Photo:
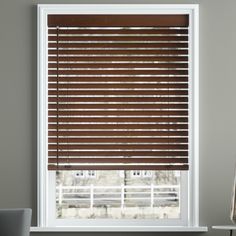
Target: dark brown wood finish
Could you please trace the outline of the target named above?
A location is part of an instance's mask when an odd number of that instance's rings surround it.
[[[115,145],[115,144],[120,143],[125,143],[123,144],[132,143],[138,144],[149,143],[164,143],[169,145],[171,143],[178,143],[182,144],[183,143],[187,144],[188,142],[188,137],[174,137],[176,138],[171,137],[167,137],[155,138],[156,137],[148,138],[144,137],[136,138],[127,137],[119,138],[115,137],[110,138],[102,137],[97,138],[91,137],[87,138],[89,137],[75,138],[66,137],[64,138],[59,138],[59,143],[67,143],[65,144],[72,143],[70,144],[77,143],[100,143],[102,144],[107,143],[111,143]],[[56,143],[58,139],[51,137],[48,139],[49,143]]]
[[[188,158],[60,158],[59,161],[59,163],[105,163],[109,162],[116,163],[148,163],[169,163],[170,161],[173,163],[188,163]],[[57,163],[57,159],[55,158],[49,158],[50,163]]]
[[[67,163],[66,165],[53,165],[53,163],[50,163],[48,166],[48,170],[52,170],[56,171],[63,170],[61,171],[76,170],[155,170],[153,171],[161,170],[165,170],[174,171],[174,170],[178,171],[183,170],[187,170],[189,169],[189,165],[180,163],[179,165],[174,165],[175,163],[164,165],[136,165],[138,164],[126,165],[124,167],[124,164],[118,165],[93,165],[95,164],[89,165],[72,165],[72,163],[70,164]]]
[[[120,15],[116,14],[114,15],[48,15],[48,27],[76,27],[80,26],[89,27],[123,27],[127,26],[132,27],[188,27],[189,23],[189,15]]]
[[[189,22],[188,15],[48,15],[48,170],[188,170],[189,140],[189,103],[189,87],[188,26]]]

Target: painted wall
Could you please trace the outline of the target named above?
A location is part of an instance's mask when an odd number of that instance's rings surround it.
[[[50,0],[0,0],[0,7],[0,208],[17,207],[29,207],[33,209],[33,225],[36,224],[36,128],[37,121],[36,84],[36,31],[36,3],[43,3],[145,3],[200,3],[200,9],[200,221],[201,225],[229,224],[230,201],[236,153],[236,72],[236,25],[236,0],[144,0],[119,0],[102,1],[90,0],[86,1],[78,0],[71,0],[67,1],[61,0],[54,1]],[[226,235],[226,232],[214,231],[210,229],[206,235]],[[58,235],[55,233],[34,233],[35,235]],[[60,235],[78,235],[75,233],[60,233]],[[92,235],[95,233],[80,233],[80,235]],[[142,233],[128,233],[132,235],[145,235]],[[117,236],[122,233],[112,233]],[[102,232],[95,235],[104,235]]]

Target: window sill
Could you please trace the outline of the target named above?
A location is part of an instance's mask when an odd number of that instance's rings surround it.
[[[31,232],[206,232],[208,231],[208,227],[204,226],[192,227],[184,226],[186,227],[180,226],[119,226],[121,227],[115,226],[99,226],[91,227],[85,226],[75,227],[67,226],[69,227],[63,226],[64,227],[57,226],[59,227],[31,227]]]

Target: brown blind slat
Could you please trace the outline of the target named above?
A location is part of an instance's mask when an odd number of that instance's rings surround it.
[[[110,143],[114,144],[119,143],[136,143],[140,144],[147,143],[167,143],[165,144],[174,143],[188,143],[188,138],[184,137],[178,137],[174,138],[172,137],[168,138],[164,137],[158,138],[147,138],[143,137],[139,138],[131,138],[127,137],[123,138],[103,138],[105,137],[93,138],[95,137],[89,138],[85,137],[81,138],[73,138],[68,137],[64,138],[59,138],[58,141],[61,143]],[[56,143],[57,141],[57,138],[49,137],[49,143]]]
[[[145,162],[154,163],[169,163],[170,161],[173,163],[188,163],[188,158],[124,158],[112,158],[112,163],[134,163],[132,162],[141,163],[147,163]],[[67,162],[75,163],[105,163],[110,161],[110,159],[106,158],[75,158],[71,159],[65,158],[60,158],[59,161],[59,163],[69,163]],[[57,158],[49,158],[50,163],[57,163]]]
[[[122,54],[125,55],[129,55],[129,56],[133,54],[134,55],[140,54],[147,55],[186,55],[188,54],[188,50],[184,49],[174,50],[175,49],[168,50],[170,49],[160,49],[152,50],[154,49],[148,50],[144,50],[140,49],[136,50],[128,50],[130,49],[124,50],[105,50],[107,51],[101,50],[97,50],[93,49],[89,50],[76,50],[68,49],[70,50],[65,49],[67,50],[59,50],[61,56],[62,55],[80,55],[78,54],[84,55],[82,54],[89,55],[96,55],[94,54],[101,55],[105,55],[103,54],[109,55],[113,55],[117,54],[118,55]],[[57,51],[58,50],[50,49],[48,51],[49,56],[50,55],[56,55]]]
[[[150,110],[144,111],[140,110],[142,111],[137,110],[133,111],[125,110],[127,111],[120,110],[122,111],[117,110],[113,111],[108,110],[100,111],[83,111],[85,110],[79,111],[70,111],[72,110],[64,111],[59,110],[58,112],[53,110],[48,112],[49,116],[56,116],[58,113],[60,117],[61,116],[147,116],[145,117],[152,116],[184,116],[184,117],[188,115],[188,111],[163,111],[148,111]]]
[[[166,29],[121,29],[111,29],[107,28],[109,29],[58,29],[58,33],[61,35],[68,35],[75,34],[79,35],[84,34],[103,34],[101,35],[108,34],[140,34],[141,31],[144,34],[188,34],[188,30],[186,29],[170,29],[172,28]],[[49,29],[47,33],[52,34],[56,35],[57,34],[57,30],[55,29]]]
[[[169,105],[163,104],[70,104],[66,103],[68,104],[50,104],[48,105],[49,109],[56,109],[57,107],[60,109],[188,109],[188,104],[167,104]]]
[[[188,118],[184,117],[114,117],[89,117],[83,118],[85,117],[59,117],[58,119],[55,117],[48,117],[49,124],[50,123],[55,123],[61,122],[59,123],[67,122],[71,123],[76,122],[76,123],[81,122],[85,123],[88,122],[95,122],[93,123],[101,122],[106,123],[110,122],[121,123],[125,123],[129,122],[134,123],[141,122],[150,123],[148,122],[156,123],[160,122],[169,123],[171,122],[176,123],[186,123],[188,122]]]
[[[59,36],[59,41],[188,41],[188,36],[142,36],[138,35],[140,36],[124,36],[120,37],[114,36],[105,36],[107,37],[101,36],[90,36],[92,37],[86,36],[79,36],[81,37],[73,36]],[[48,39],[50,41],[56,41],[58,37],[54,36],[49,36]]]
[[[76,88],[74,89],[91,88],[95,89],[99,88],[103,88],[107,89],[114,88],[114,89],[119,88],[126,88],[130,89],[139,88],[154,88],[158,89],[162,88],[169,89],[174,89],[179,88],[186,89],[188,88],[188,84],[181,83],[179,84],[164,84],[166,83],[160,84],[145,84],[147,83],[137,84],[132,83],[130,84],[127,83],[123,84],[114,84],[116,83],[110,84],[97,84],[99,83],[93,84],[75,84],[77,83],[69,84],[65,83],[57,85],[58,84],[52,83],[54,84],[48,84],[48,88],[51,89],[56,89],[58,85],[59,90],[60,89],[71,89]]]
[[[188,15],[121,15],[115,14],[117,15],[48,15],[48,27],[55,27],[59,26],[64,27],[76,27],[80,26],[91,27],[123,27],[127,26],[134,27],[188,27],[189,23],[189,19]]]
[[[56,138],[57,134],[59,137],[68,136],[66,137],[85,136],[162,136],[166,137],[171,136],[188,136],[188,131],[62,131],[60,130],[59,132],[55,131],[48,131],[49,136],[55,136]]]
[[[188,152],[186,151],[141,151],[59,151],[59,153],[58,153],[61,157],[70,156],[89,156],[87,157],[94,156],[107,156],[111,157],[116,156],[114,157],[121,156],[142,156],[140,157],[151,156],[188,156]],[[57,156],[57,151],[49,151],[48,154],[50,156]],[[112,159],[114,158],[110,158],[111,163],[112,161]]]
[[[187,129],[189,125],[185,124],[58,124],[49,124],[49,129],[56,129],[57,127],[61,130],[65,129],[69,129],[73,130],[78,129]]]
[[[141,63],[131,63],[113,64],[107,63],[101,64],[103,63],[92,63],[88,64],[84,63],[80,63],[74,64],[70,63],[68,64],[64,63],[60,63],[59,65],[59,69],[68,68],[111,68],[177,68],[175,69],[182,68],[188,68],[188,64],[186,63]],[[50,68],[57,68],[57,64],[55,63],[49,63],[48,66]]]
[[[54,95],[59,94],[59,96],[64,95],[68,95],[72,96],[79,95],[157,95],[188,95],[188,91],[186,90],[169,90],[171,91],[165,90],[155,90],[157,91],[149,90],[105,90],[67,90],[69,91],[63,90],[59,90],[58,92],[54,90],[49,90],[48,93],[50,95]]]
[[[186,70],[157,70],[130,70],[126,69],[128,70],[60,70],[60,74],[63,75],[188,75],[188,71]],[[57,71],[55,70],[49,70],[48,73],[50,75],[57,75]]]
[[[104,149],[108,150],[115,149],[140,149],[153,149],[166,150],[170,149],[181,150],[186,150],[188,149],[188,145],[184,144],[172,145],[164,144],[160,145],[156,144],[140,144],[142,145],[121,144],[112,145],[106,144],[99,144],[101,145],[96,144],[92,145],[86,144],[80,145],[82,144],[76,144],[78,145],[72,144],[64,145],[62,144],[58,146],[59,145],[53,144],[49,144],[48,149],[51,150],[55,150],[58,148],[57,147],[61,150],[77,150],[86,149],[97,150]],[[169,161],[165,159],[167,158],[163,158],[163,161]]]
[[[133,55],[115,56],[108,55],[102,56],[96,56],[96,58],[92,56],[87,56],[86,54],[82,56],[76,56],[72,55],[65,57],[67,56],[59,56],[58,58],[54,55],[48,57],[49,61],[52,61],[57,62],[57,58],[59,62],[67,61],[66,62],[70,61],[71,62],[79,62],[88,61],[93,62],[93,61],[97,62],[104,61],[112,62],[113,61],[117,62],[122,61],[130,61],[135,62],[139,61],[164,62],[173,62],[177,61],[186,62],[188,61],[188,57],[185,55],[186,56],[180,55],[174,55],[176,56],[166,54],[165,56],[161,55],[161,56],[150,55],[146,56],[131,56]]]
[[[136,165],[132,164],[132,165],[88,165],[69,165],[71,164],[63,165],[51,165],[54,163],[52,163],[48,165],[48,170],[53,170],[57,171],[61,170],[65,171],[72,170],[125,170],[151,170],[178,170],[176,171],[183,170],[188,170],[189,168],[188,164],[183,165],[183,164],[180,163],[179,165],[174,165],[175,163],[164,165]]]
[[[175,48],[187,48],[189,44],[181,42],[175,43],[171,42],[153,43],[111,43],[74,43],[68,42],[70,43],[58,43],[60,44],[54,43],[50,43],[48,44],[49,48],[56,48],[57,46],[62,49],[69,48],[102,48],[106,49],[113,48],[125,48],[123,47],[130,48]]]
[[[188,15],[48,15],[48,22],[48,170],[55,170],[184,170],[188,170],[189,140],[189,82],[188,45],[189,33],[188,28],[189,22]]]
[[[141,76],[137,77],[123,77],[125,76],[119,77],[110,77],[112,76],[106,77],[62,77],[64,76],[60,77],[60,81],[61,83],[70,82],[142,82],[148,84],[145,82],[163,82],[161,83],[168,82],[170,86],[171,85],[173,85],[169,82],[188,82],[188,77],[184,76],[166,77],[165,76],[159,77],[145,77]],[[55,82],[57,81],[56,77],[53,77],[49,76],[48,78],[48,82]]]
[[[62,102],[108,102],[143,102],[141,103],[148,102],[160,102],[158,103],[165,102],[177,102],[179,103],[184,102],[188,102],[188,97],[178,96],[177,94],[173,94],[176,96],[170,97],[159,97],[161,96],[152,97],[106,97],[93,96],[87,97],[73,97],[63,96],[59,97],[58,101],[61,103]],[[48,100],[50,102],[57,102],[57,98],[52,96],[50,96]],[[165,94],[160,94],[163,95]]]

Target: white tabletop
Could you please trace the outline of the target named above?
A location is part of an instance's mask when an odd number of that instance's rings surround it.
[[[236,230],[236,225],[218,225],[216,226],[212,226],[213,229],[228,230]]]

